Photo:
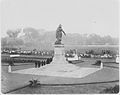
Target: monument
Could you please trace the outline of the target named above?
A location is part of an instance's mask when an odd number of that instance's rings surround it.
[[[56,39],[57,39],[55,43],[57,45],[58,44],[59,45],[63,44],[61,43],[62,39],[62,34],[63,32],[65,36],[67,34],[63,31],[62,26],[61,24],[60,24],[56,31]]]
[[[61,43],[62,39],[62,34],[63,32],[65,36],[66,34],[63,30],[61,24],[60,24],[56,31],[56,39],[57,39],[54,45],[54,57],[52,63],[56,63],[54,64],[58,63],[63,64],[64,63],[65,65],[66,61],[64,48],[64,44]]]
[[[47,69],[56,71],[61,72],[59,71],[63,72],[66,71],[70,71],[78,69],[79,67],[76,66],[72,64],[68,63],[68,61],[66,61],[65,54],[64,44],[62,42],[62,35],[63,33],[66,37],[66,33],[63,31],[62,26],[61,24],[60,24],[57,29],[56,32],[56,40],[53,46],[54,46],[54,54],[53,61],[47,66],[45,66],[46,69],[49,70]]]

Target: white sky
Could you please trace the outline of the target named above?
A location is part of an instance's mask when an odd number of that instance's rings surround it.
[[[64,31],[67,33],[78,33],[83,34],[88,33],[86,34],[94,33],[98,34],[102,36],[106,35],[110,35],[114,37],[118,37],[118,0],[3,0],[1,3],[1,18],[1,31],[2,37],[6,35],[6,31],[9,29],[23,28],[28,27],[32,27],[38,29],[44,29],[49,31],[54,30],[58,27],[59,24],[62,24],[63,26]]]

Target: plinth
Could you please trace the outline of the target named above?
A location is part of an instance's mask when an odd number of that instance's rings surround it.
[[[62,44],[55,44],[54,47],[54,55],[53,59],[52,64],[65,64],[69,62],[66,61],[65,54],[64,45]]]
[[[80,68],[76,66],[67,62],[65,57],[65,53],[64,46],[63,44],[54,44],[54,54],[53,61],[49,64],[45,66],[41,67],[41,69],[49,71],[60,72],[66,72],[73,71],[78,69]]]

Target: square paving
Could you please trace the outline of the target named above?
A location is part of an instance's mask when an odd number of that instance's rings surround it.
[[[20,70],[14,71],[12,73],[26,74],[37,75],[52,76],[61,77],[76,78],[82,78],[98,71],[102,69],[100,68],[95,68],[81,67],[76,67],[78,66],[74,67],[75,66],[71,64],[70,67],[69,65],[67,66],[64,68],[64,66],[61,67],[61,65],[59,66],[58,64],[54,66],[49,65],[51,66],[47,65],[49,66],[44,66],[40,68],[32,68]],[[73,69],[70,69],[71,66],[72,66],[76,69],[71,68]],[[61,68],[63,69],[58,69]],[[67,67],[68,67],[67,69],[66,67]],[[67,70],[69,69],[71,70]]]

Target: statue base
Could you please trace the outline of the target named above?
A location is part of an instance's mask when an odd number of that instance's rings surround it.
[[[70,72],[78,69],[80,68],[72,64],[68,63],[68,61],[66,61],[65,55],[64,44],[54,44],[54,54],[53,61],[49,64],[42,67],[40,68],[44,71],[45,70],[46,71],[61,72]]]
[[[65,64],[69,62],[66,61],[65,54],[64,45],[62,44],[55,44],[54,47],[54,55],[52,63],[55,64]]]

